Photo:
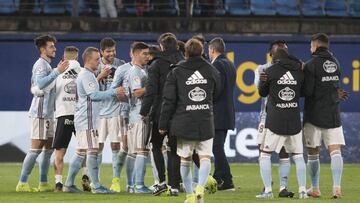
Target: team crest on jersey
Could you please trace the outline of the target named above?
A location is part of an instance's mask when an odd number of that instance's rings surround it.
[[[35,71],[36,74],[41,74],[46,72],[46,68],[42,66],[40,66],[36,68]]]
[[[330,73],[334,73],[337,69],[337,64],[329,60],[327,60],[323,63],[323,67],[325,71],[325,72]]]
[[[76,92],[76,83],[73,81],[72,81],[68,83],[64,86],[64,91],[69,94],[75,94]]]
[[[189,99],[193,101],[198,102],[205,100],[207,95],[206,96],[206,91],[200,88],[200,87],[196,87],[188,93],[188,95]]]
[[[295,98],[295,91],[288,87],[285,88],[279,91],[278,96],[281,100],[286,101],[290,101]]]
[[[89,81],[88,86],[91,90],[94,90],[96,87],[95,83],[91,82],[90,83]]]

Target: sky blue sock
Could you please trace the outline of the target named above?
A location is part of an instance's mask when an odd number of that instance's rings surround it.
[[[120,177],[119,161],[118,158],[119,160],[118,154],[119,156],[119,150],[112,150],[112,161],[113,173],[113,177],[121,178]]]
[[[293,159],[295,163],[296,167],[296,171],[299,188],[299,193],[302,192],[306,192],[306,167],[305,162],[303,156],[303,154],[296,154],[298,155],[293,155]]]
[[[182,180],[184,185],[186,194],[191,194],[193,193],[192,182],[192,177],[190,165],[192,163],[189,161],[181,161],[180,171]]]
[[[271,169],[271,154],[263,153],[261,153],[260,156],[259,162],[260,168],[260,172],[264,186],[265,186],[265,192],[270,192],[272,191],[272,187],[271,182],[272,182]]]
[[[207,180],[211,170],[211,163],[210,159],[204,158],[200,160],[199,178],[198,185],[204,186],[204,188],[207,182]]]
[[[134,179],[133,179],[135,160],[135,156],[133,155],[128,155],[126,161],[126,167],[127,181],[127,185],[132,186],[134,185]]]
[[[85,158],[85,156],[84,155],[80,155],[77,153],[75,153],[75,155],[72,159],[70,163],[69,168],[68,175],[65,184],[65,186],[69,187],[70,186],[74,185],[74,181],[77,174],[80,169],[81,169],[82,163]]]
[[[287,188],[288,184],[288,178],[290,171],[291,164],[290,163],[290,159],[288,158],[283,158],[279,160],[279,169],[278,167],[279,172],[280,190],[280,191],[286,188]]]
[[[97,158],[97,155],[91,154],[88,153],[87,155],[86,164],[88,168],[90,177],[94,188],[99,188],[101,186],[100,184],[98,175],[99,173]]]
[[[98,174],[98,178],[100,181],[100,170],[102,162],[102,153],[98,153],[97,158],[97,166],[98,170],[97,168]]]
[[[142,155],[138,154],[136,157],[134,166],[135,174],[135,183],[137,187],[145,186],[144,185],[144,179],[146,163],[147,156],[146,155]]]
[[[307,162],[309,174],[312,184],[312,188],[316,190],[320,189],[319,188],[319,184],[320,168],[319,154],[315,155],[308,155],[308,164]]]
[[[29,150],[26,155],[24,159],[21,172],[19,181],[22,183],[26,183],[28,180],[28,176],[30,175],[33,168],[36,162],[37,157],[38,157],[41,152],[41,150]]]
[[[53,152],[53,150],[51,149],[46,149],[41,152],[43,152],[40,160],[39,163],[40,183],[47,183],[48,181],[48,174],[50,163],[51,156]]]
[[[341,181],[343,166],[343,159],[340,151],[336,150],[331,153],[331,167],[333,179],[333,187],[340,187],[341,185]]]
[[[197,164],[193,164],[193,177],[192,182],[196,183],[197,185],[199,181],[199,168],[195,165]]]
[[[121,175],[121,173],[126,160],[127,154],[128,153],[122,150],[120,150],[118,154],[118,158],[117,161],[118,159],[117,166],[118,164],[119,178]]]

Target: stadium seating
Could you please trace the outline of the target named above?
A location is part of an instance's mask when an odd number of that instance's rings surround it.
[[[344,0],[326,0],[325,3],[325,8],[326,15],[331,16],[348,16],[346,5]]]
[[[274,7],[273,1],[269,0],[251,0],[251,12],[255,15],[275,15],[276,13],[276,11]]]
[[[72,9],[72,0],[44,0],[43,11],[46,14],[59,14],[70,13]]]
[[[249,0],[225,0],[224,7],[228,14],[233,16],[250,15],[251,13]]]
[[[324,16],[325,14],[321,1],[322,0],[303,0],[302,7],[302,14],[305,16]]]
[[[298,6],[297,0],[276,0],[276,12],[278,15],[287,16],[299,16],[300,14],[300,12]]]
[[[4,0],[0,0],[0,13],[3,14],[12,14],[18,11],[19,7],[19,0],[12,1]]]
[[[153,9],[153,15],[160,16],[174,16],[178,15],[179,11],[179,8],[176,0],[152,0],[151,3],[152,4],[151,6]]]
[[[348,1],[349,13],[350,15],[356,17],[360,17],[360,1],[358,0],[350,0]]]
[[[90,0],[79,0],[79,14],[82,15],[95,15],[99,16],[99,8],[98,1],[96,0],[88,1]]]
[[[202,0],[204,1],[199,0],[194,3],[193,10],[193,16],[214,16],[212,15],[219,16],[224,16],[226,12],[222,3],[220,4],[218,3],[223,1],[215,1],[217,0],[210,1]]]

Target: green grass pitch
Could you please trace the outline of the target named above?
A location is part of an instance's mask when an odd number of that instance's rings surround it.
[[[324,202],[342,202],[347,203],[352,202],[356,203],[360,202],[360,164],[345,164],[342,181],[342,187],[343,197],[338,200],[334,200],[330,199],[332,182],[330,164],[321,164],[321,174],[320,185],[322,196],[320,199],[297,200],[297,195],[292,199],[280,199],[276,197],[274,200],[256,200],[255,196],[262,189],[262,185],[259,173],[259,166],[256,164],[232,164],[231,167],[234,178],[234,182],[236,186],[236,192],[220,192],[210,195],[205,195],[205,203],[212,203],[247,202],[313,202],[317,203]],[[123,192],[113,195],[99,195],[88,193],[75,194],[63,193],[16,193],[15,190],[21,168],[21,164],[12,164],[2,163],[0,166],[0,203],[7,203],[22,202],[26,203],[55,202],[61,202],[74,203],[78,202],[89,203],[111,202],[122,203],[141,203],[145,202],[156,203],[165,203],[169,202],[174,203],[178,202],[180,203],[184,201],[185,196],[183,193],[178,197],[155,197],[151,195],[146,195],[130,194]],[[104,164],[101,169],[101,180],[104,185],[109,186],[111,182],[112,174],[111,164]],[[295,172],[295,165],[292,165],[291,172],[289,179],[289,189],[297,193],[297,184]],[[273,190],[275,195],[277,195],[278,188],[278,173],[277,166],[274,164],[272,169],[274,185]],[[34,188],[38,183],[38,167],[36,166],[33,171],[29,181],[30,185]],[[151,185],[153,180],[151,169],[148,167],[146,175],[146,184]],[[50,184],[54,182],[53,170],[51,167],[49,177]],[[80,173],[77,177],[76,185],[80,186]],[[122,190],[125,188],[125,179],[123,178]],[[124,169],[121,177],[124,177]],[[307,185],[310,183],[308,178]],[[64,170],[67,172],[67,168]]]

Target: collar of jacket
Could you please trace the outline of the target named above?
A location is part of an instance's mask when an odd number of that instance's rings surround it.
[[[334,55],[327,49],[329,48],[323,47],[318,47],[314,53],[312,55],[316,57],[320,57],[327,58],[331,57]]]
[[[187,69],[193,70],[197,70],[204,66],[209,65],[211,65],[201,56],[197,56],[195,57],[191,57],[179,63],[177,66]]]

